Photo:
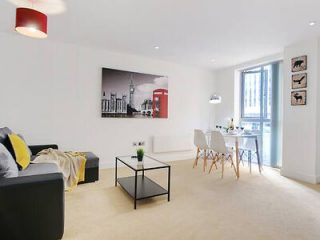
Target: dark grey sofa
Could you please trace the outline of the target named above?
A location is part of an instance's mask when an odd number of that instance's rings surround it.
[[[1,239],[40,239],[61,239],[64,231],[64,186],[62,173],[60,172],[55,164],[30,164],[27,170],[19,171],[19,177],[9,178],[4,178],[0,179],[0,215]]]
[[[26,170],[19,171],[19,177],[7,178],[0,178],[0,239],[7,240],[23,239],[42,240],[54,240],[62,238],[64,231],[64,186],[62,174],[55,164],[33,164],[31,163]],[[99,177],[99,158],[92,153],[86,153],[87,159],[85,177],[84,183],[97,181]],[[47,148],[52,148],[57,149],[59,146],[55,145],[45,145],[29,146],[33,156],[40,151]],[[1,140],[1,129],[0,130],[0,142]]]

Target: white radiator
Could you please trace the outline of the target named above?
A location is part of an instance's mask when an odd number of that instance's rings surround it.
[[[154,136],[153,139],[153,151],[154,153],[175,152],[187,151],[191,151],[194,149],[193,144],[193,140],[192,135],[186,135],[182,136]]]

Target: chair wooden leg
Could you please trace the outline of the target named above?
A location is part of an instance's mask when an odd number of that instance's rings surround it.
[[[197,148],[197,153],[196,158],[193,165],[193,167],[194,169],[196,165],[197,167],[199,156],[200,150],[201,149]]]
[[[211,154],[213,162],[213,163],[215,166],[217,170],[217,164],[216,166],[217,159],[216,161],[217,155],[217,153],[214,153],[212,150]]]
[[[217,170],[217,168],[216,161],[218,160],[216,160],[218,156],[216,155],[218,154],[214,155],[212,164],[211,165],[209,171],[209,173],[211,173],[213,166],[214,164]]]
[[[207,162],[207,152],[208,151],[204,150],[204,160],[203,167],[203,171],[204,173],[206,168]]]
[[[233,157],[231,155],[231,160],[233,168],[236,174],[237,177],[237,175],[236,167],[233,161]]]
[[[222,171],[221,178],[223,178],[224,172],[224,167],[225,155],[222,155],[221,159],[222,167]]]
[[[214,161],[213,161],[209,169],[209,175],[211,173],[213,166],[215,163]]]

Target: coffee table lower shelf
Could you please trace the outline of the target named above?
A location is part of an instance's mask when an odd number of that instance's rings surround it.
[[[117,180],[118,182],[127,193],[135,200],[140,200],[157,196],[169,194],[167,190],[146,176],[142,176],[140,175],[138,176],[137,177],[137,182],[136,197],[135,194],[135,176],[119,178]]]

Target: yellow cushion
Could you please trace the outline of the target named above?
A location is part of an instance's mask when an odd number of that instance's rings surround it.
[[[9,134],[9,138],[13,148],[15,155],[17,164],[20,166],[20,169],[26,169],[30,163],[30,156],[27,145],[26,144],[22,138],[15,134]]]

